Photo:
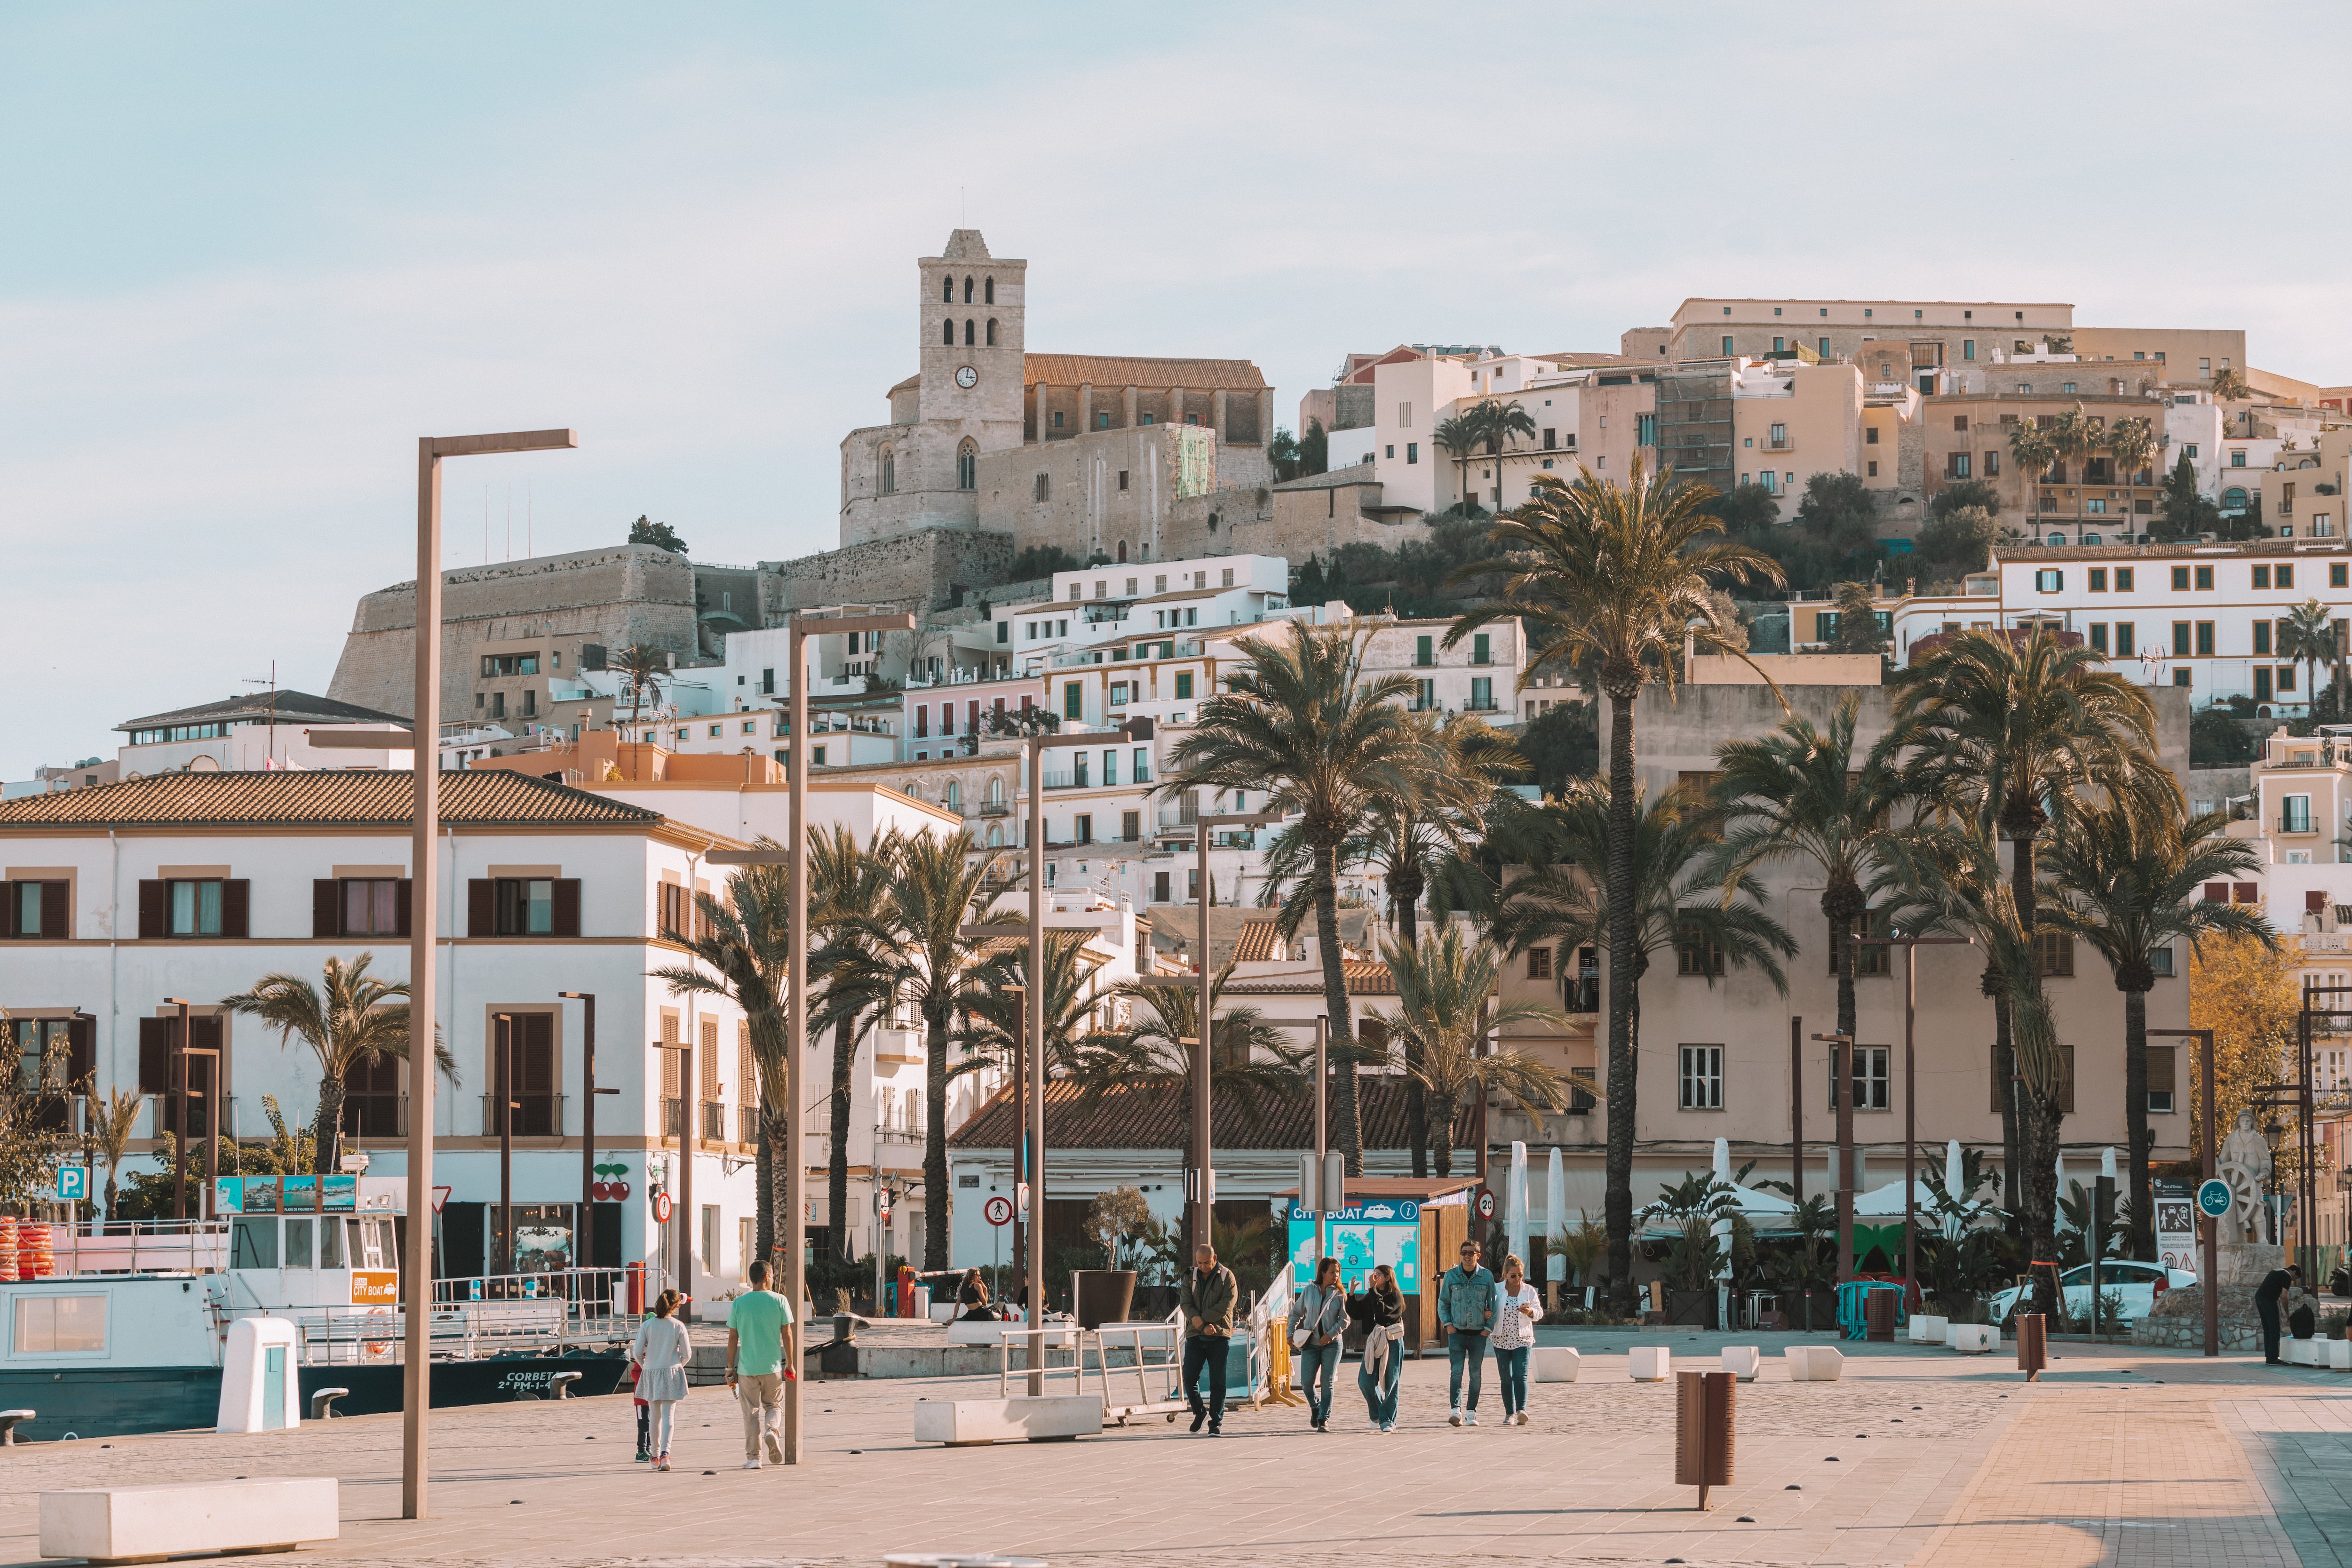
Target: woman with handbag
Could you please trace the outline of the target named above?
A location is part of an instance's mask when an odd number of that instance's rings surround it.
[[[1295,1296],[1290,1315],[1289,1332],[1297,1384],[1306,1389],[1313,1430],[1327,1431],[1343,1332],[1349,1319],[1348,1301],[1340,1282],[1338,1258],[1326,1257],[1316,1267],[1313,1281]]]
[[[669,1447],[673,1431],[675,1405],[688,1394],[687,1365],[691,1352],[686,1326],[674,1316],[683,1299],[679,1290],[665,1289],[654,1304],[653,1315],[643,1322],[632,1345],[629,1360],[638,1368],[637,1395],[648,1405],[656,1470],[666,1472],[670,1469]]]
[[[1506,1425],[1527,1426],[1527,1370],[1534,1341],[1533,1325],[1542,1315],[1538,1293],[1525,1280],[1524,1262],[1515,1254],[1506,1258],[1502,1279],[1498,1282],[1496,1318],[1491,1341],[1500,1381]]]
[[[1403,1300],[1390,1266],[1383,1264],[1373,1268],[1363,1292],[1348,1298],[1349,1317],[1364,1328],[1366,1335],[1358,1384],[1367,1402],[1369,1415],[1378,1432],[1391,1433],[1395,1430],[1401,1382]]]

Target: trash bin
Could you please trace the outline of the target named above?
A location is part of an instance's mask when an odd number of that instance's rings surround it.
[[[2034,1381],[2047,1364],[2046,1318],[2041,1313],[2018,1313],[2013,1317],[2012,1324],[2016,1338],[2018,1368],[2026,1374],[2028,1381]]]
[[[1873,1342],[1894,1342],[1898,1303],[1897,1292],[1890,1289],[1873,1289],[1865,1295],[1863,1301],[1866,1340]]]

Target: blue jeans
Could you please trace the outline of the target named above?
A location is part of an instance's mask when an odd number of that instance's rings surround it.
[[[1381,1376],[1376,1383],[1368,1363],[1360,1366],[1358,1382],[1360,1389],[1366,1400],[1370,1418],[1376,1426],[1396,1420],[1399,1401],[1402,1356],[1401,1343],[1391,1343],[1388,1348]]]
[[[1475,1411],[1481,1391],[1487,1339],[1483,1334],[1455,1331],[1448,1332],[1449,1385],[1449,1404],[1454,1407]],[[1465,1357],[1468,1364],[1468,1389],[1465,1405],[1463,1386]]]
[[[1186,1338],[1182,1365],[1183,1388],[1190,1407],[1196,1415],[1204,1411],[1198,1387],[1203,1367],[1208,1370],[1210,1392],[1207,1412],[1211,1425],[1221,1425],[1223,1409],[1227,1397],[1229,1338],[1223,1336],[1198,1335]]]
[[[1529,1347],[1521,1346],[1514,1349],[1496,1349],[1494,1353],[1497,1366],[1498,1379],[1506,1418],[1527,1407],[1527,1373],[1529,1357]]]
[[[1328,1419],[1334,1393],[1337,1368],[1343,1347],[1336,1335],[1329,1344],[1319,1345],[1308,1344],[1294,1351],[1297,1383],[1307,1394],[1312,1422],[1319,1426]]]

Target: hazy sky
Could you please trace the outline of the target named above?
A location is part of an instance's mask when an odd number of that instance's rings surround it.
[[[917,364],[914,257],[937,251],[960,216],[1029,267],[1032,349],[1253,358],[1275,384],[1285,421],[1347,351],[1418,339],[1599,350],[1701,293],[2070,300],[2084,323],[2244,327],[2252,364],[2323,383],[2352,380],[2341,170],[2347,7],[2273,4],[2236,15],[2197,5],[1170,6],[39,4],[0,4],[0,626],[16,654],[0,778],[116,750],[122,719],[230,694],[276,664],[280,684],[324,691],[358,595],[413,575],[414,440],[420,434],[572,425],[579,451],[463,463],[451,470],[447,564],[468,565],[509,548],[551,552],[618,541],[641,511],[673,523],[700,558],[748,563],[834,545],[840,435],[887,417],[883,392]]]

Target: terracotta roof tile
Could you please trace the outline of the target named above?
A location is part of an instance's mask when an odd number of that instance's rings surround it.
[[[170,773],[106,785],[0,802],[0,830],[66,826],[106,827],[144,826],[286,827],[334,826],[407,826],[413,820],[413,774],[405,771],[352,769],[322,771]],[[439,784],[442,821],[456,826],[652,826],[664,819],[656,812],[530,776],[504,771],[444,773]]]
[[[1114,1086],[1089,1107],[1082,1086],[1066,1079],[1049,1079],[1045,1091],[1045,1141],[1049,1150],[1178,1148],[1188,1136],[1190,1099],[1186,1081],[1170,1076]],[[1309,1096],[1286,1097],[1252,1087],[1219,1083],[1213,1090],[1212,1119],[1217,1144],[1222,1149],[1312,1149],[1313,1107]],[[1365,1149],[1406,1148],[1406,1089],[1402,1077],[1363,1074],[1357,1082]],[[1010,1087],[1001,1090],[948,1140],[957,1148],[1008,1148],[1016,1125]],[[1454,1146],[1466,1146],[1475,1136],[1475,1109],[1465,1101],[1456,1111]]]
[[[1024,353],[1024,386],[1043,383],[1064,387],[1087,384],[1099,387],[1114,387],[1263,390],[1267,385],[1260,371],[1248,360],[1173,359],[1073,354]]]
[[[1224,986],[1223,995],[1320,994],[1324,986],[1320,968],[1294,977],[1287,976],[1235,981]],[[1342,965],[1350,995],[1395,995],[1397,990],[1386,963],[1348,960]]]
[[[1276,957],[1278,922],[1272,919],[1244,921],[1235,942],[1233,958],[1240,962],[1270,962]]]

